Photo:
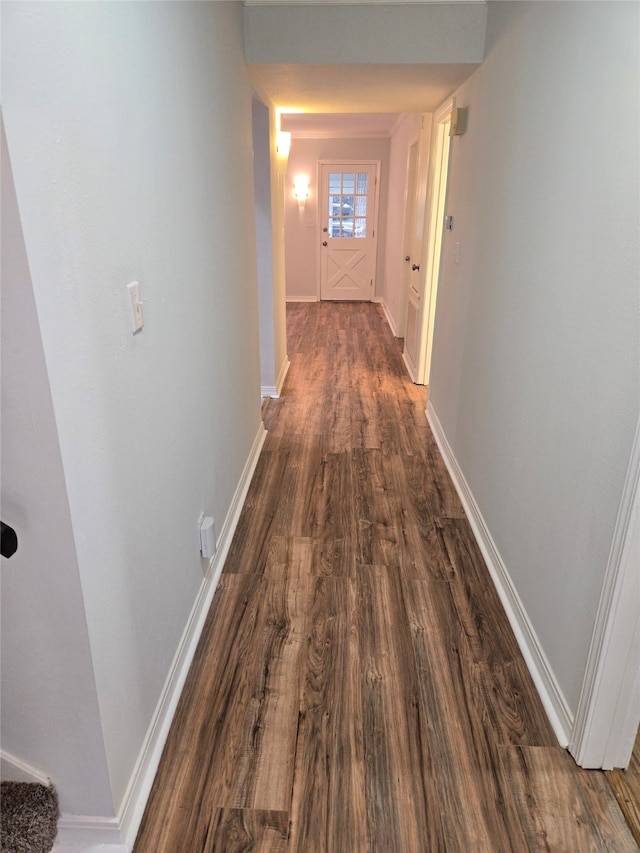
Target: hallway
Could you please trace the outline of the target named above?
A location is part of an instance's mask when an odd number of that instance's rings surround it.
[[[263,416],[268,435],[174,721],[138,837],[135,853],[230,853],[245,850],[286,853],[481,853],[533,851],[633,851],[637,849],[603,774],[579,770],[554,737],[425,418],[425,390],[409,382],[398,347],[378,306],[367,303],[292,303],[287,307],[289,372],[281,397],[270,402]]]

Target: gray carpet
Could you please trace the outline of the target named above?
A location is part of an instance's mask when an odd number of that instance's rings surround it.
[[[58,806],[57,797],[54,790],[38,784],[11,782],[2,782],[0,786],[0,831],[1,853],[48,853],[52,848],[57,831]]]

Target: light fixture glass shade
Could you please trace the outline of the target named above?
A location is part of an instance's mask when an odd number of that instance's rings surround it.
[[[307,175],[297,175],[294,179],[294,196],[297,200],[300,207],[304,207],[306,200],[309,195],[309,179]]]
[[[277,136],[277,151],[278,155],[285,158],[289,155],[291,143],[291,133],[284,131],[278,131]]]

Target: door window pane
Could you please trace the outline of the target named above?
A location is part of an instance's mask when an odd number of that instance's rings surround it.
[[[367,196],[356,196],[355,201],[355,212],[356,216],[362,217],[366,216],[367,210]]]
[[[348,219],[343,219],[342,224],[342,237],[353,237],[354,227],[354,221],[352,217]]]
[[[328,237],[333,239],[340,238],[367,238],[367,206],[368,172],[333,172],[328,174]]]
[[[342,190],[343,194],[353,194],[355,190],[355,174],[351,173],[344,173],[342,177],[343,177],[343,186]]]

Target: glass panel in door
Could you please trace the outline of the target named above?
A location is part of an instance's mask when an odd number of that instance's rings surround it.
[[[328,172],[328,190],[329,204],[327,229],[330,238],[365,238],[368,233],[368,206],[369,176],[367,172]]]

